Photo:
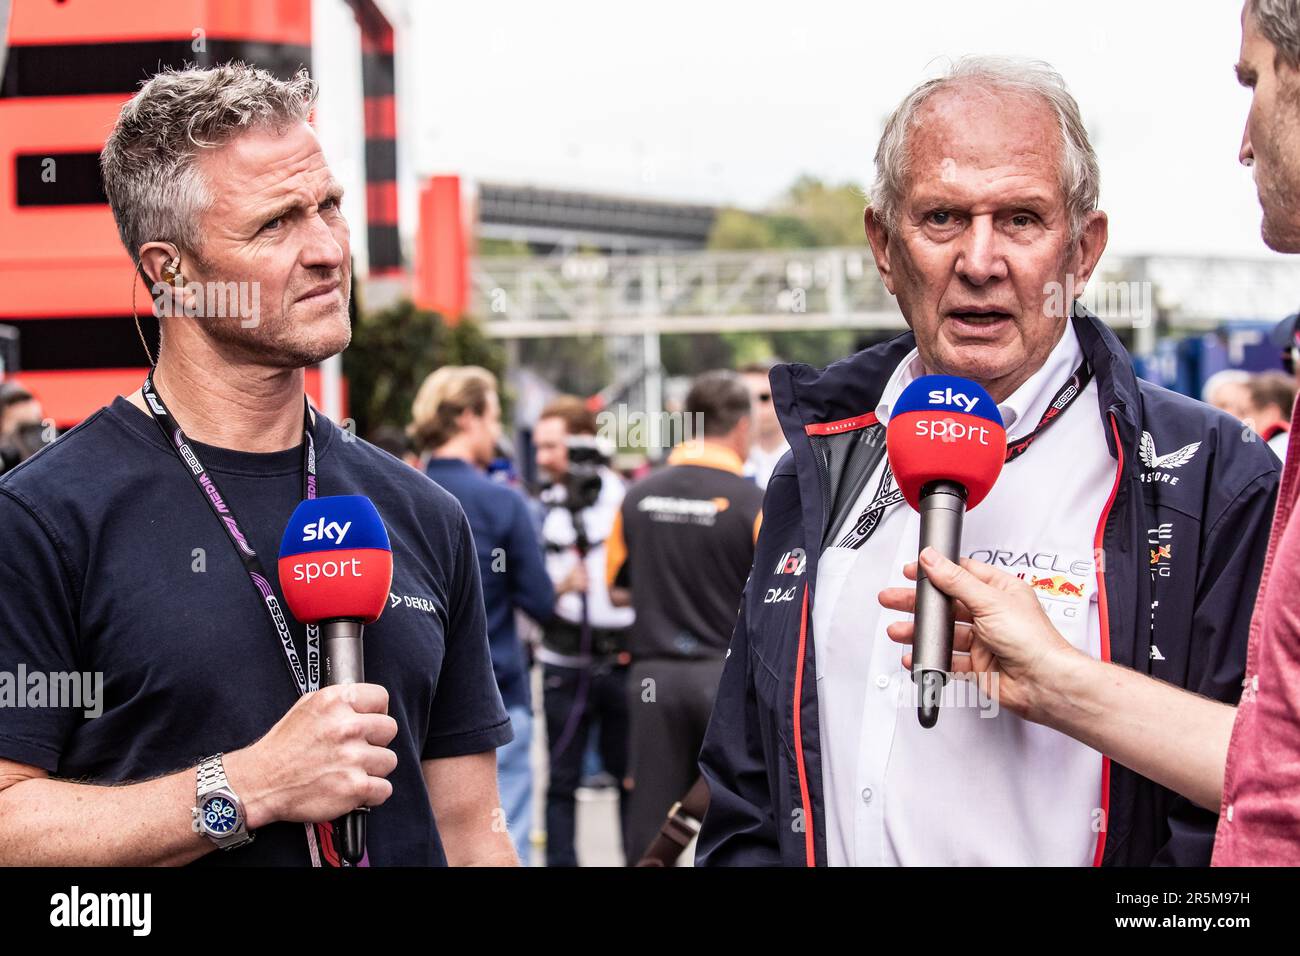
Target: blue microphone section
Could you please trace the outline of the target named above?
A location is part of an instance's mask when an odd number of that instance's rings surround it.
[[[311,552],[362,549],[391,550],[389,539],[380,515],[368,497],[359,495],[321,497],[302,501],[295,510],[286,528],[281,544],[279,554],[281,558]]]
[[[939,411],[974,416],[988,420],[1001,427],[1003,423],[999,409],[988,393],[976,383],[959,377],[944,375],[927,375],[916,379],[905,388],[890,411],[891,419],[908,412],[921,411]]]

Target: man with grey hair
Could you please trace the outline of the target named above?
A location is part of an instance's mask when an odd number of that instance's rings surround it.
[[[475,549],[464,513],[453,498],[423,475],[341,429],[306,403],[303,371],[349,344],[349,231],[336,182],[309,122],[317,87],[304,71],[286,81],[238,63],[158,74],[126,104],[101,154],[105,188],[127,252],[155,301],[162,332],[158,358],[140,390],[107,406],[0,481],[0,668],[103,673],[103,715],[88,720],[72,707],[5,708],[0,718],[0,863],[51,865],[223,864],[228,865],[420,865],[517,862],[498,808],[495,751],[512,733],[493,677]],[[272,561],[295,507],[318,494],[369,496],[387,528],[394,563],[382,617],[365,632],[367,682],[320,689],[319,636],[289,619]],[[369,811],[367,854],[353,861],[330,823],[353,810]],[[214,308],[204,288],[234,286],[258,290],[256,316]],[[343,578],[358,564],[322,560],[317,574]],[[335,522],[323,534],[342,547],[350,526]]]
[[[1294,600],[1300,569],[1300,524],[1295,517],[1300,481],[1300,455],[1289,445],[1264,571],[1251,622],[1246,668],[1237,693],[1214,700],[1159,680],[1160,672],[1112,665],[1078,654],[1040,610],[1022,583],[983,562],[963,560],[960,567],[928,550],[920,559],[928,578],[954,599],[963,624],[956,634],[954,668],[986,682],[995,677],[1001,700],[1022,717],[1078,739],[1204,807],[1220,810],[1212,862],[1216,865],[1300,866],[1300,630]],[[1300,253],[1300,0],[1246,0],[1241,15],[1242,39],[1236,76],[1253,93],[1238,156],[1253,171],[1263,215],[1262,234],[1267,246],[1279,252]],[[880,595],[881,604],[903,612],[914,606],[911,588],[891,588]],[[901,644],[911,641],[910,626],[900,625],[890,635]],[[1236,451],[1241,456],[1264,443],[1245,440]]]
[[[1249,396],[1250,373],[1241,369],[1224,369],[1209,376],[1202,387],[1202,401],[1239,419],[1244,418]]]
[[[905,585],[904,566],[916,559],[920,516],[904,504],[886,460],[883,437],[892,407],[908,384],[927,373],[956,376],[982,385],[997,404],[1009,439],[999,483],[965,520],[961,550],[1025,581],[1068,643],[1090,659],[1113,660],[1222,701],[1239,693],[1249,619],[1277,483],[1277,461],[1260,443],[1242,445],[1239,423],[1202,404],[1136,379],[1130,357],[1112,331],[1077,303],[1105,247],[1109,223],[1098,207],[1099,168],[1076,104],[1058,74],[1040,61],[978,57],[958,60],[946,75],[911,90],[884,126],[865,226],[878,269],[912,331],[821,370],[799,365],[778,366],[770,375],[776,406],[791,447],[768,485],[758,549],[700,761],[712,794],[696,857],[704,864],[883,865],[1198,865],[1209,861],[1216,817],[1070,737],[1027,722],[963,680],[947,682],[939,724],[923,728],[915,717],[916,689],[891,637],[908,619],[876,598],[886,585]]]

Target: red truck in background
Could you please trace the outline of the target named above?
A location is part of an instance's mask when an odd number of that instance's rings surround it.
[[[120,241],[99,177],[99,152],[122,106],[147,78],[164,67],[203,66],[239,59],[285,77],[312,63],[312,0],[114,0],[12,0],[6,32],[0,36],[0,324],[9,334],[0,338],[0,377],[14,379],[41,400],[47,416],[58,428],[68,428],[117,395],[133,392],[143,380],[147,359],[132,318],[132,289],[135,285],[141,325],[154,352],[158,330],[147,293]],[[346,0],[360,27],[365,136],[366,247],[369,277],[400,275],[404,269],[398,230],[393,29],[373,0]],[[336,359],[307,372],[307,388],[314,401],[336,420],[345,414],[343,384]]]

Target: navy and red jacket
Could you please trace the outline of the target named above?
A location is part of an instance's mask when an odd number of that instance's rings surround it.
[[[820,370],[801,364],[777,366],[771,373],[772,394],[791,450],[777,465],[766,491],[761,534],[699,762],[712,795],[697,846],[696,865],[825,865],[827,857],[812,612],[819,554],[833,516],[842,513],[845,483],[863,482],[863,448],[884,448],[874,410],[892,372],[916,344],[908,332]],[[1095,372],[1100,414],[1115,467],[1114,485],[1095,532],[1102,658],[1235,706],[1241,691],[1250,619],[1266,549],[1279,476],[1278,460],[1242,423],[1200,402],[1137,379],[1128,353],[1110,329],[1080,307],[1072,319],[1084,355]],[[1100,831],[1095,865],[1209,865],[1217,815],[1105,758],[1099,786]],[[791,601],[763,602],[769,589],[798,587]],[[1088,413],[1088,407],[1076,404],[1069,414]]]

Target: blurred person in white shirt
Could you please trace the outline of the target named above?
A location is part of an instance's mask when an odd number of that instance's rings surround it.
[[[779,363],[777,359],[769,359],[765,361],[746,364],[739,369],[750,391],[753,401],[753,439],[743,474],[752,478],[760,488],[765,489],[776,464],[789,449],[789,445],[785,438],[773,404],[769,376],[770,369]]]

